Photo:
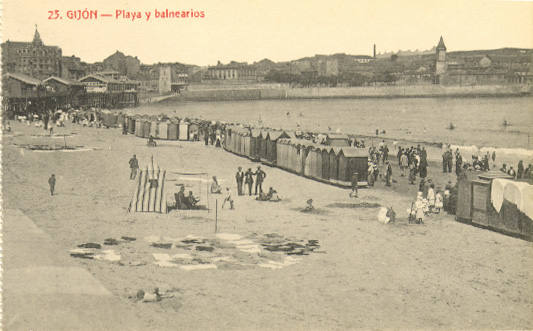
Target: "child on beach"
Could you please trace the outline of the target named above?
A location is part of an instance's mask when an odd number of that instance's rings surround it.
[[[417,201],[415,202],[416,218],[416,224],[421,224],[425,223],[423,221],[425,212],[424,211],[426,207],[426,205],[423,200],[424,200],[422,196],[422,192],[418,192]]]
[[[227,201],[230,205],[230,209],[233,210],[234,208],[234,202],[232,198],[231,192],[229,187],[226,187],[226,195],[222,205],[222,207],[223,209]]]
[[[428,191],[427,195],[428,205],[428,209],[430,213],[434,211],[433,210],[435,206],[435,202],[436,196],[435,198],[434,184],[432,183],[429,188]]]
[[[441,193],[440,189],[438,189],[436,194],[435,197],[435,211],[438,215],[440,212],[440,211],[443,207],[443,197]]]

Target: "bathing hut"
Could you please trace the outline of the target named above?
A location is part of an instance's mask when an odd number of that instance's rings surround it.
[[[172,120],[168,123],[167,130],[168,134],[167,135],[167,139],[170,140],[178,140],[179,136],[179,129],[178,125],[179,125],[176,121],[172,121]]]
[[[321,178],[327,181],[329,181],[330,177],[330,161],[329,152],[332,148],[323,147],[321,151],[322,171],[322,173]]]
[[[189,128],[189,123],[184,121],[181,121],[179,124],[178,132],[179,136],[179,140],[180,140],[184,141],[189,140],[189,133],[188,126]]]
[[[337,155],[339,151],[340,153],[340,148],[336,148],[334,147],[330,149],[329,154],[329,181],[332,183],[336,184],[338,180],[338,159]]]
[[[251,129],[250,154],[250,158],[253,160],[259,160],[260,158],[261,143],[260,138],[261,134],[261,130],[257,129]]]
[[[284,138],[282,138],[277,140],[276,147],[276,154],[277,152],[276,161],[277,161],[276,165],[281,168],[284,169],[289,170],[290,168],[289,164],[290,162],[290,151],[291,147],[290,143],[290,139]]]
[[[525,182],[514,181],[510,175],[497,171],[482,172],[474,171],[466,171],[458,178],[458,190],[456,212],[456,217],[458,221],[469,223],[503,233],[522,237],[529,240],[533,240],[533,223],[532,219],[533,211],[528,203],[533,193],[533,187]]]
[[[135,117],[131,116],[128,116],[127,119],[127,123],[128,133],[131,134],[135,134],[136,126],[136,121]]]
[[[239,133],[240,138],[241,136],[241,143],[240,147],[241,153],[240,155],[247,157],[251,157],[251,141],[250,132],[248,128],[240,128]]]
[[[145,138],[149,138],[151,133],[151,124],[150,120],[144,120],[143,123],[143,137]]]
[[[168,121],[163,121],[165,122],[160,122],[158,128],[158,138],[161,139],[167,140],[168,138]]]
[[[366,183],[366,181],[368,174],[368,154],[366,150],[362,149],[358,149],[349,147],[345,147],[340,150],[338,154],[338,184],[345,186],[351,186],[352,178],[353,174],[358,173],[359,183],[364,182]]]
[[[141,118],[137,118],[135,121],[135,135],[138,137],[143,137],[144,135],[143,130],[144,128],[143,121]]]
[[[159,122],[154,120],[151,121],[150,131],[150,135],[155,138],[158,138],[159,124]]]
[[[283,131],[268,131],[264,140],[266,149],[264,158],[266,163],[270,164],[275,165],[277,157],[276,146],[277,140],[283,138],[290,138],[290,135]]]

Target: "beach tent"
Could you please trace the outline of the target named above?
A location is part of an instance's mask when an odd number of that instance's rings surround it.
[[[179,140],[185,141],[183,140],[189,140],[189,133],[188,126],[189,128],[189,123],[182,121],[181,121],[178,128]]]
[[[140,170],[134,186],[128,210],[130,212],[144,212],[167,213],[166,195],[165,192],[165,182],[166,170],[147,168],[144,170]]]
[[[151,121],[150,131],[150,135],[155,138],[158,138],[159,124],[159,122],[155,121]]]
[[[358,149],[350,147],[342,148],[338,154],[338,184],[346,186],[351,186],[352,177],[355,172],[358,174],[359,182],[366,182],[368,175],[368,152],[364,149]]]
[[[168,139],[168,123],[166,120],[165,122],[161,122],[159,123],[158,132],[158,138],[160,139],[164,139],[164,140]]]
[[[149,138],[151,133],[151,122],[148,120],[144,120],[143,123],[143,137],[145,138]]]
[[[167,129],[167,139],[170,140],[178,140],[179,134],[178,123],[175,123],[177,122],[171,120],[168,124]]]
[[[135,135],[138,137],[143,137],[144,135],[143,130],[144,128],[143,121],[141,118],[137,118],[135,122]]]
[[[128,133],[131,134],[135,134],[136,126],[136,119],[132,116],[128,116],[127,119],[127,123]]]

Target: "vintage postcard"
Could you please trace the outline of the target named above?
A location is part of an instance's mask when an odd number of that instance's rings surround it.
[[[1,17],[1,270],[1,330],[532,330],[533,320],[533,1],[477,0],[408,1],[228,0],[114,0],[2,0]]]

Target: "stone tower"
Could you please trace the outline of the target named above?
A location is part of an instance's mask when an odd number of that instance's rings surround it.
[[[167,93],[171,91],[171,70],[170,66],[162,66],[158,69],[160,69],[159,76],[159,94],[163,94]]]
[[[445,73],[447,68],[446,59],[446,47],[443,40],[442,35],[436,48],[436,69],[435,73],[437,76],[441,75]]]

